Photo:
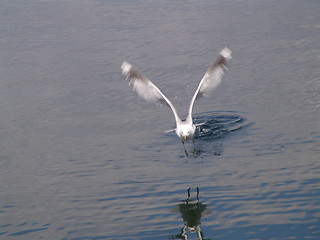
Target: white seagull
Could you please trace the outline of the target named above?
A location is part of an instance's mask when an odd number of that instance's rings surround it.
[[[194,136],[196,128],[196,125],[193,123],[192,114],[193,107],[195,100],[207,95],[211,91],[217,87],[220,83],[224,74],[227,69],[228,62],[232,59],[231,52],[228,48],[224,48],[215,62],[209,67],[207,71],[204,75],[195,93],[192,98],[189,106],[188,115],[186,119],[182,121],[178,115],[176,110],[174,106],[168,98],[147,78],[134,69],[131,64],[127,62],[123,62],[121,66],[122,74],[126,76],[129,83],[138,94],[141,97],[148,101],[152,101],[164,104],[170,107],[174,115],[176,123],[176,129],[172,130],[176,132],[177,136],[182,139],[183,147],[185,141],[194,140]],[[185,148],[185,152],[188,157],[186,149]]]

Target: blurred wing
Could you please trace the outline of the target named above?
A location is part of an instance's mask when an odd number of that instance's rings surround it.
[[[189,107],[189,111],[188,118],[190,118],[191,120],[192,111],[195,100],[207,95],[212,91],[219,85],[221,81],[225,71],[227,70],[227,66],[228,62],[232,59],[231,55],[231,51],[227,48],[224,48],[220,53],[219,57],[218,58],[209,68],[203,77],[192,99]]]
[[[127,80],[129,81],[129,85],[133,87],[133,88],[138,94],[141,97],[148,101],[158,102],[159,103],[169,105],[168,100],[156,86],[147,78],[134,69],[131,64],[125,62],[124,61],[121,67],[122,71],[122,74],[127,76]]]
[[[165,95],[147,78],[141,74],[132,67],[132,65],[127,62],[123,62],[121,66],[122,72],[122,74],[127,76],[127,80],[129,81],[129,85],[133,87],[133,88],[138,94],[141,97],[148,101],[151,101],[169,106],[172,110],[176,120],[178,122],[179,118],[175,109],[173,105]]]

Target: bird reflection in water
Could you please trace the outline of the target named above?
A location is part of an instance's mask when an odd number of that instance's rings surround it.
[[[182,203],[177,205],[176,208],[176,212],[180,212],[184,223],[184,225],[182,229],[180,234],[172,236],[171,240],[172,239],[180,239],[187,240],[192,239],[196,236],[198,240],[210,240],[206,238],[204,238],[204,235],[201,229],[201,221],[200,221],[203,214],[206,209],[207,204],[202,204],[199,199],[199,187],[195,188],[197,189],[196,199],[189,198],[191,197],[190,192],[191,188],[187,189],[188,194],[187,199],[182,202]]]

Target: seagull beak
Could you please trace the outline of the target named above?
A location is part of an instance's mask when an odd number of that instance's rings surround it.
[[[183,138],[185,141],[187,139],[187,135],[184,135]]]

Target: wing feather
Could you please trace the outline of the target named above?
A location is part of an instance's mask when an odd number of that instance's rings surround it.
[[[191,119],[192,111],[195,100],[196,100],[204,96],[207,96],[212,91],[221,83],[224,73],[227,69],[228,62],[232,59],[231,55],[231,51],[227,48],[224,48],[220,53],[219,57],[218,58],[208,69],[204,75],[190,103],[189,110],[188,118]]]
[[[127,80],[128,80],[130,86],[132,86],[139,96],[148,101],[151,101],[156,102],[162,104],[168,105],[168,103],[161,91],[147,78],[134,69],[130,63],[124,62],[121,67],[122,69],[122,73],[127,76]]]
[[[152,101],[160,104],[169,106],[173,112],[174,115],[177,122],[181,120],[178,116],[175,108],[168,98],[147,78],[132,67],[132,65],[127,62],[123,62],[121,66],[122,72],[122,74],[127,76],[127,80],[129,81],[129,85],[133,87],[133,89],[137,92],[139,96],[148,101]]]

